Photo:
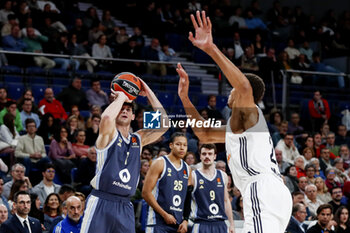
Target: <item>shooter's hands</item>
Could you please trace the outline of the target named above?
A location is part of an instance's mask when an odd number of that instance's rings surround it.
[[[208,53],[211,48],[213,47],[212,26],[210,19],[206,15],[205,11],[200,12],[198,10],[196,13],[196,20],[194,15],[192,13],[191,16],[191,20],[195,30],[195,37],[194,37],[192,32],[189,32],[189,39],[192,43],[195,46],[207,53]]]
[[[176,70],[179,75],[180,79],[179,77],[178,94],[180,98],[180,99],[184,98],[188,96],[189,84],[189,79],[188,75],[181,65],[182,64],[178,63]]]

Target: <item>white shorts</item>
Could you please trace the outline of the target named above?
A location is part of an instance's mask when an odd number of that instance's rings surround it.
[[[292,199],[291,194],[286,186],[276,176],[270,175],[272,176],[265,176],[249,184],[245,190],[243,197],[243,208],[245,221],[242,233],[284,233],[290,219],[292,212]]]

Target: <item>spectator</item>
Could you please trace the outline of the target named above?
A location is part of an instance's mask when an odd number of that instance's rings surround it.
[[[341,145],[340,147],[339,154],[342,159],[343,159],[344,163],[344,169],[348,169],[350,166],[350,151],[348,146],[346,145]]]
[[[65,58],[59,57],[55,57],[57,58],[53,58],[53,59],[58,66],[62,69],[64,70],[68,70],[69,69],[74,71],[79,70],[80,64],[80,62],[76,59]],[[70,55],[70,53],[68,45],[68,35],[65,33],[61,33],[59,37],[59,39],[57,43],[56,42],[53,51],[53,53],[57,54],[66,55]]]
[[[208,105],[205,108],[206,112],[207,110],[208,118],[216,120],[223,120],[223,117],[221,113],[216,107],[217,102],[216,100],[216,96],[214,95],[209,95],[207,99],[207,101]]]
[[[21,39],[20,30],[21,29],[17,26],[13,26],[11,30],[11,34],[6,36],[2,38],[2,47],[4,50],[11,51],[15,51],[22,52],[27,46],[25,42]],[[22,63],[23,63],[23,60],[22,59],[19,63],[18,59],[19,57],[15,55],[8,55],[7,57],[9,61],[10,64],[19,65]]]
[[[249,46],[245,48],[245,52],[241,59],[241,69],[246,70],[251,72],[255,72],[259,70],[259,65],[258,67],[257,59],[254,54],[253,48]]]
[[[11,168],[11,172],[12,180],[9,181],[5,183],[3,187],[3,191],[2,195],[7,199],[9,198],[11,188],[13,184],[16,180],[23,180],[27,183],[29,188],[32,188],[32,186],[28,177],[25,176],[25,168],[22,164],[18,163],[16,164],[14,164]]]
[[[244,220],[243,205],[243,199],[241,195],[240,195],[236,198],[235,205],[235,210],[233,207],[233,218],[236,220]]]
[[[241,65],[242,60],[240,59],[236,59],[235,56],[235,50],[232,48],[227,48],[226,53],[227,58],[238,67],[242,66]]]
[[[100,23],[99,23],[95,25],[93,25],[93,26],[89,31],[89,43],[92,44],[98,42],[98,40],[101,36],[105,36],[104,32],[105,30],[104,26]],[[107,36],[106,38],[106,44],[107,42]]]
[[[9,100],[8,102],[7,100],[6,106],[0,113],[0,124],[4,124],[5,123],[4,120],[5,115],[9,113],[10,114],[14,117],[14,125],[16,129],[17,132],[21,132],[23,129],[23,127],[21,119],[19,110],[17,108],[17,103],[13,100]]]
[[[75,136],[79,128],[78,125],[78,120],[76,116],[74,115],[73,115],[68,118],[66,123],[66,127],[68,131],[68,138],[67,136],[68,141],[73,142],[75,142],[76,141]]]
[[[74,105],[71,107],[70,116],[74,116],[73,115],[77,118],[78,128],[81,129],[85,130],[85,122],[84,118],[80,113],[78,106]]]
[[[298,180],[298,185],[299,191],[303,192],[305,195],[305,188],[308,184],[308,182],[307,178],[303,176],[302,178],[301,176]]]
[[[115,38],[115,42],[117,43],[117,48],[119,48],[119,49],[125,45],[128,41],[129,40],[129,36],[126,31],[126,29],[123,25],[121,28],[120,26],[118,33]]]
[[[50,145],[49,157],[52,159],[58,173],[61,181],[62,181],[62,183],[70,184],[71,182],[71,178],[70,174],[71,170],[75,165],[73,161],[75,160],[76,156],[73,151],[71,142],[69,142],[67,138],[68,134],[67,129],[62,126],[61,126],[59,132],[54,135],[54,139],[52,141]]]
[[[305,223],[304,222],[306,218],[307,214],[305,205],[301,203],[295,203],[297,204],[293,205],[292,214],[291,218],[286,230],[287,232],[296,233],[305,233],[307,228],[307,224]]]
[[[314,165],[310,163],[305,166],[305,170],[306,176],[308,180],[308,183],[311,184],[315,184],[316,175],[315,177],[315,175],[316,169]]]
[[[144,159],[141,160],[141,165],[139,181],[138,187],[139,191],[142,191],[144,180],[147,173],[149,169],[150,165],[148,160]]]
[[[100,35],[98,39],[98,43],[94,43],[92,47],[92,55],[93,57],[104,58],[113,58],[110,47],[107,44],[106,46],[107,39],[105,35]],[[109,64],[109,62],[107,61],[101,61],[100,59],[99,64],[99,65],[101,69],[108,68]]]
[[[287,162],[286,162],[283,160],[282,151],[281,151],[277,149],[275,149],[276,162],[277,162],[279,169],[279,170],[281,174],[284,174],[286,170],[291,164]]]
[[[306,176],[305,169],[304,171],[305,166],[304,164],[304,160],[303,156],[299,155],[297,156],[296,156],[294,160],[294,164],[297,170],[297,178],[299,178],[303,176]]]
[[[36,134],[37,130],[36,124],[34,120],[29,118],[25,122],[27,134],[19,137],[17,147],[16,145],[15,155],[18,159],[26,168],[27,173],[24,175],[28,176],[33,168],[39,169],[45,164],[49,162],[49,160],[46,154],[43,138]]]
[[[334,188],[330,189],[332,199],[329,203],[333,208],[333,214],[335,214],[335,213],[338,209],[343,204],[342,201],[343,195],[342,188],[340,187],[332,187]]]
[[[59,101],[54,98],[54,93],[52,89],[53,88],[46,88],[44,93],[44,97],[39,103],[39,109],[42,115],[49,113],[56,119],[60,119],[61,121],[65,121],[68,117],[65,110]]]
[[[340,73],[342,73],[341,72],[333,67],[321,62],[321,59],[319,53],[315,52],[312,57],[313,59],[313,63],[311,63],[311,68],[316,71],[321,72]],[[327,77],[326,80],[326,85],[328,86],[332,86],[333,81],[336,80],[337,80],[339,88],[343,88],[345,87],[344,78],[343,76],[339,76],[335,77]],[[314,85],[316,82],[316,80],[314,80]]]
[[[340,206],[336,212],[335,211],[334,219],[337,224],[336,233],[341,233],[348,232],[349,230],[350,225],[349,224],[349,210],[344,206]]]
[[[5,205],[5,206],[9,214],[10,212],[10,208],[8,204],[7,199],[3,194],[3,190],[4,182],[2,178],[0,178],[0,205]],[[1,223],[0,225],[1,227]]]
[[[269,118],[268,127],[271,135],[275,134],[274,133],[279,131],[280,127],[281,124],[283,120],[283,116],[281,112],[275,109],[271,111]],[[274,140],[274,145],[277,144],[277,143],[279,140],[275,141]],[[288,130],[288,125],[287,128]]]
[[[220,160],[216,161],[216,163],[215,168],[219,170],[221,170],[226,173],[226,163],[224,161]]]
[[[338,125],[338,129],[336,138],[335,139],[335,144],[338,145],[345,145],[350,146],[350,137],[347,136],[347,129],[345,125],[341,124],[342,125]]]
[[[298,183],[297,175],[297,171],[294,165],[290,165],[285,171],[285,177],[284,175],[285,181],[285,183],[291,193],[292,193],[299,190]]]
[[[45,146],[46,145],[50,145],[54,135],[57,127],[56,127],[54,122],[55,120],[53,117],[53,115],[49,113],[47,113],[43,116],[42,121],[37,133],[39,135],[43,138]],[[59,122],[55,122],[58,124],[59,124]]]
[[[197,162],[197,160],[195,154],[196,153],[194,153],[190,151],[188,151],[185,156],[184,159],[184,160],[188,165],[192,167],[193,164],[194,166]]]
[[[74,195],[75,194],[75,190],[72,186],[68,185],[62,185],[58,193],[59,197],[61,201],[61,202],[65,202],[69,197]]]
[[[101,116],[96,114],[95,113],[92,117],[92,125],[91,127],[87,129],[86,134],[86,144],[90,146],[94,146],[98,136],[99,129],[99,125],[101,120]]]
[[[288,132],[294,135],[296,139],[305,138],[306,138],[307,134],[304,133],[304,129],[300,124],[300,117],[298,113],[292,113],[291,116],[291,118],[288,125]]]
[[[292,67],[290,59],[287,53],[288,52],[282,51],[279,55],[279,57],[278,57],[280,69],[286,70],[290,70]]]
[[[284,50],[288,55],[289,59],[292,60],[296,59],[300,54],[300,51],[294,47],[295,43],[294,45],[294,40],[290,38],[289,40],[288,38],[288,45]]]
[[[322,171],[320,167],[320,163],[319,159],[315,158],[312,158],[310,161],[310,163],[314,165],[316,169],[315,175],[318,176],[319,176],[323,179],[327,179],[326,178],[323,171]]]
[[[18,26],[18,22],[16,16],[13,14],[9,14],[7,18],[9,20],[2,26],[1,31],[1,35],[2,37],[7,36],[11,34],[11,29],[13,28],[11,27]]]
[[[22,180],[16,180],[13,184],[11,188],[10,193],[8,200],[9,206],[12,214],[13,214],[17,211],[14,209],[13,210],[14,197],[17,192],[22,191],[28,191],[28,186],[26,182]]]
[[[327,168],[325,172],[326,178],[325,183],[328,189],[328,190],[332,190],[333,188],[337,187],[341,188],[341,183],[339,181],[339,177],[337,177],[336,173],[334,168]]]
[[[286,121],[282,121],[279,125],[277,129],[277,131],[272,134],[272,140],[275,147],[284,137],[285,139],[285,137],[288,132],[288,122]]]
[[[331,201],[332,199],[332,198],[329,192],[324,180],[320,177],[316,177],[318,178],[315,178],[315,184],[317,188],[317,198],[323,203],[321,204],[325,204]]]
[[[82,159],[87,157],[88,153],[89,146],[85,144],[86,134],[85,136],[85,131],[81,129],[78,129],[75,134],[76,143],[73,143],[72,146],[73,151],[78,158]]]
[[[78,197],[74,196],[68,198],[66,202],[67,210],[67,214],[66,218],[61,221],[55,226],[54,231],[56,233],[79,233],[81,228],[83,206],[81,201]]]
[[[312,127],[313,131],[318,131],[324,123],[328,121],[329,120],[331,115],[329,105],[327,100],[323,99],[321,94],[318,90],[314,92],[314,94],[313,99],[309,100],[308,105],[309,113],[311,117],[311,119]]]
[[[141,49],[142,47],[137,46],[137,43],[136,38],[132,37],[128,40],[128,43],[120,49],[119,57],[121,58],[136,59],[140,59],[141,55]],[[143,71],[140,70],[142,70],[141,63],[137,62],[128,62],[126,63],[125,64],[125,70],[136,70],[135,73],[139,73]]]
[[[90,106],[95,105],[97,105],[101,107],[108,105],[109,103],[108,97],[106,93],[101,89],[101,85],[99,80],[98,79],[94,79],[92,80],[91,81],[91,89],[87,90],[86,93],[87,100],[89,101]]]
[[[262,41],[262,38],[260,34],[258,32],[255,36],[255,38],[254,42],[251,46],[253,49],[253,54],[256,54],[256,56],[261,57],[267,56],[266,55],[266,47]]]
[[[239,7],[236,7],[234,15],[232,15],[229,19],[229,25],[234,27],[236,29],[240,28],[241,29],[247,28],[245,20],[242,16],[241,18],[242,12],[242,7],[238,6]]]
[[[145,41],[144,36],[142,34],[142,30],[139,28],[141,27],[135,26],[133,29],[134,34],[133,35],[130,39],[136,41],[136,45],[139,49],[144,47]]]
[[[8,15],[13,14],[13,15],[15,14],[12,10],[12,1],[8,0],[6,2],[5,0],[3,7],[0,11],[0,23],[1,25],[7,22],[8,20]]]
[[[19,135],[15,128],[14,123],[14,118],[12,114],[8,113],[7,113],[4,118],[4,124],[0,126],[0,152],[2,153],[9,154],[10,160],[10,164],[11,166],[14,162],[14,157],[15,147],[17,146]]]
[[[17,18],[18,16],[19,24],[20,28],[21,28],[25,27],[25,23],[28,18],[30,17],[31,11],[28,6],[27,2],[23,1],[19,3],[18,2],[18,7],[16,11],[15,11]]]
[[[28,52],[41,53],[43,52],[42,43],[46,43],[49,39],[47,37],[42,35],[40,36],[35,35],[35,33],[34,28],[30,27],[28,28],[27,29],[27,37],[24,38],[23,41],[26,45],[25,51]],[[45,69],[48,70],[54,67],[55,67],[56,63],[52,60],[43,56],[36,56],[33,58],[36,65]]]
[[[83,25],[83,22],[81,18],[77,18],[76,17],[75,22],[73,29],[70,32],[71,35],[75,34],[76,36],[76,43],[80,44],[83,46],[87,46],[88,44],[88,36],[89,32],[87,28]]]
[[[174,49],[170,48],[168,43],[167,42],[163,42],[161,45],[161,49],[159,51],[159,60],[162,61],[169,61],[173,60],[173,57],[176,56],[176,51],[175,53]]]
[[[305,192],[307,197],[306,200],[307,205],[312,215],[316,215],[316,211],[319,206],[323,204],[322,203],[318,198],[317,200],[317,188],[314,184],[310,184],[305,187]]]
[[[315,154],[313,148],[307,147],[306,146],[302,152],[302,154],[304,157],[306,164],[308,164],[312,161],[310,160],[315,157]]]
[[[234,48],[235,54],[235,59],[240,59],[241,57],[244,53],[244,51],[242,47],[240,36],[239,32],[234,32],[233,41]]]
[[[52,193],[48,195],[43,206],[44,218],[44,227],[46,230],[42,232],[45,233],[49,233],[49,230],[54,220],[61,219],[62,221],[63,217],[61,215],[62,211],[61,206],[61,201],[58,194],[54,193]]]
[[[8,94],[6,89],[4,87],[0,87],[0,111],[4,109],[8,100],[12,100],[8,98],[7,99],[7,94]]]
[[[33,104],[32,100],[30,99],[24,99],[24,101],[22,107],[23,110],[21,111],[20,115],[22,122],[23,128],[26,128],[25,121],[28,119],[33,119],[37,127],[40,127],[40,121],[39,117],[36,113],[32,112]]]
[[[332,229],[331,231],[331,227],[330,223],[332,218],[332,212],[333,210],[331,205],[327,204],[322,204],[324,205],[319,206],[316,212],[317,212],[317,218],[318,220],[316,224],[307,230],[307,233],[320,233],[322,232],[335,233]]]
[[[276,148],[282,151],[283,158],[286,162],[293,163],[293,162],[296,157],[300,155],[297,149],[294,144],[293,139],[294,141],[294,136],[291,134],[287,133],[285,137],[278,142]]]
[[[325,172],[327,168],[332,168],[332,164],[333,160],[330,157],[330,152],[328,148],[323,148],[322,150],[321,148],[321,152],[319,160],[320,162],[320,167],[323,172]]]
[[[35,101],[32,90],[30,89],[26,89],[23,93],[21,97],[17,100],[17,107],[18,105],[21,109],[18,110],[23,110],[22,104],[23,105],[25,100],[28,99],[32,101],[32,111],[33,113],[37,113],[37,109],[38,111],[36,104],[35,106]]]
[[[324,123],[320,129],[322,143],[325,144],[326,144],[326,140],[327,136],[330,132],[330,127],[328,123]],[[323,145],[324,147],[326,146],[324,145]],[[334,159],[333,157],[332,159]]]
[[[151,146],[146,146],[142,148],[141,159],[144,159],[150,162],[150,165],[153,157],[153,151]]]
[[[273,48],[269,48],[267,51],[266,57],[261,57],[260,61],[259,62],[259,69],[261,76],[265,81],[268,80],[272,79],[271,75],[271,71],[273,71],[273,77],[275,81],[278,76],[279,68],[279,67],[275,54],[275,49]]]
[[[77,190],[85,194],[86,196],[89,195],[92,189],[92,185],[91,187],[90,182],[92,180],[95,175],[96,165],[96,151],[94,147],[90,147],[88,150],[88,154],[87,157],[82,159],[78,167],[78,169],[76,175],[76,179],[74,182],[78,183]]]
[[[33,18],[29,17],[25,20],[25,25],[22,27],[20,28],[22,28],[20,32],[23,37],[27,37],[27,28],[31,27],[33,28],[34,28],[34,34],[37,36],[41,36],[42,35],[40,31],[35,28],[34,27],[33,24]]]
[[[64,109],[71,109],[72,105],[76,105],[82,110],[87,110],[88,106],[85,93],[82,89],[82,82],[80,78],[79,77],[75,77],[72,81],[70,86],[62,90],[62,92],[58,94],[57,99],[58,100],[63,102],[63,105]]]
[[[108,40],[114,36],[118,31],[119,28],[118,27],[114,21],[113,21],[110,10],[104,10],[103,13],[102,17],[102,21],[101,22],[105,29],[105,33],[107,37]]]
[[[53,164],[49,163],[47,164],[46,164],[42,170],[42,174],[43,178],[41,182],[35,186],[33,187],[32,192],[37,194],[41,204],[40,207],[41,208],[45,201],[48,195],[52,193],[58,193],[60,189],[61,186],[53,182],[55,175],[55,168]]]
[[[304,54],[307,58],[307,59],[309,62],[313,60],[312,59],[313,50],[310,48],[309,43],[308,41],[304,41],[302,46],[299,50],[301,54]]]
[[[340,147],[337,145],[335,145],[335,134],[333,132],[329,132],[326,137],[326,148],[328,148],[330,152],[332,152],[337,158],[339,155],[339,151]]]
[[[93,25],[96,25],[100,23],[100,21],[97,14],[96,8],[92,7],[89,7],[86,12],[86,14],[83,20],[83,24],[85,27],[89,29],[92,28]]]
[[[29,213],[29,216],[35,218],[39,220],[41,224],[44,224],[44,214],[41,210],[40,207],[43,202],[41,202],[37,194],[36,193],[32,193],[30,194],[31,200],[31,209]]]
[[[257,17],[254,17],[253,13],[251,9],[248,9],[246,13],[245,23],[248,29],[255,29],[266,30],[267,28],[267,27],[261,19]]]
[[[141,56],[143,59],[153,61],[159,61],[159,54],[160,46],[159,39],[157,38],[152,38],[151,43],[149,46],[145,46],[142,51]],[[166,67],[164,64],[160,64],[150,63],[151,64],[147,64],[147,73],[150,74],[154,74],[158,73],[162,76],[166,75]]]
[[[7,208],[4,204],[0,204],[0,228],[1,226],[8,218],[8,213],[9,213]]]

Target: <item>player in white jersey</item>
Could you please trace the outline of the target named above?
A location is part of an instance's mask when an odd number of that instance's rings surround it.
[[[219,128],[193,128],[196,135],[202,143],[226,143],[227,159],[235,184],[242,194],[243,198],[243,204],[245,223],[243,233],[284,233],[291,215],[292,205],[291,195],[280,176],[270,135],[262,112],[256,105],[264,95],[265,87],[261,78],[253,74],[244,74],[213,44],[211,22],[204,12],[197,11],[196,16],[190,15],[195,31],[195,37],[190,31],[189,38],[193,45],[207,53],[219,66],[232,86],[234,87],[229,96],[228,105],[233,111],[227,125]],[[177,71],[180,77],[178,93],[185,109],[187,116],[198,121],[204,121],[189,99],[188,95],[189,83],[188,76],[180,64],[178,64]]]

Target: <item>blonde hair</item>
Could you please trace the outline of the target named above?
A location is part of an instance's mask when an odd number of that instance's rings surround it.
[[[321,180],[323,184],[323,188],[322,193],[327,193],[328,191],[328,189],[326,185],[324,180],[320,177],[316,177],[315,180],[315,185],[317,181],[320,180]]]

